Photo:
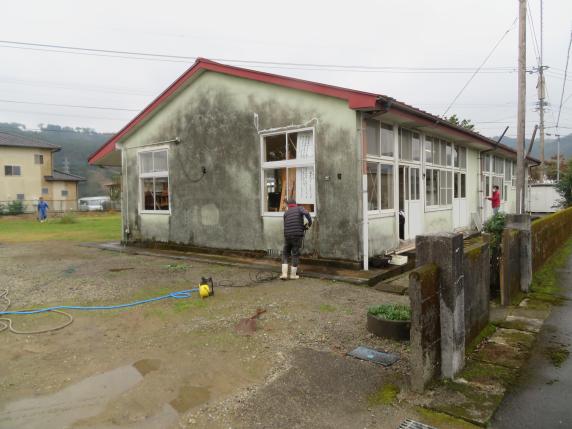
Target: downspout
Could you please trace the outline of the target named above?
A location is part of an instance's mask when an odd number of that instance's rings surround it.
[[[122,198],[124,198],[125,204],[125,209],[122,215],[122,240],[124,244],[125,244],[130,233],[129,222],[129,198],[128,175],[128,166],[126,160],[126,150],[121,146],[120,146],[122,162],[122,175],[123,177],[122,184],[124,192],[122,192]]]
[[[363,113],[359,111],[359,122],[360,126],[359,130],[359,134],[361,146],[361,152],[360,157],[362,161],[362,233],[363,271],[369,271],[369,230],[368,207],[368,188],[366,155],[367,151],[366,145],[367,143],[365,139]]]

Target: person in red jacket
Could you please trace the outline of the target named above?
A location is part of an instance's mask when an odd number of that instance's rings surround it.
[[[500,204],[500,196],[499,187],[495,185],[493,188],[492,196],[491,197],[487,197],[487,199],[491,201],[492,205],[493,213],[495,215],[499,212]]]

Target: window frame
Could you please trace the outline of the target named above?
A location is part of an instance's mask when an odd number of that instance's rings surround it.
[[[468,148],[455,143],[430,134],[423,134],[423,141],[423,176],[425,196],[424,200],[425,212],[452,210],[453,206],[456,172],[467,175],[468,153]],[[439,204],[434,204],[428,197],[428,182],[429,172],[433,176],[433,171],[437,171],[437,194],[436,198]],[[431,162],[427,162],[427,149],[426,144],[429,138],[431,142]],[[464,166],[461,167],[460,147],[463,147],[464,159]],[[435,199],[433,192],[433,187],[434,177],[431,175],[431,200]],[[445,201],[443,204],[440,197],[443,189],[445,193]],[[444,172],[445,178],[445,183],[441,181],[442,172]],[[455,153],[458,161],[458,166],[455,166]],[[451,187],[447,184],[449,176],[451,179]],[[450,199],[450,203],[446,202]]]
[[[172,208],[170,172],[169,147],[166,145],[160,145],[162,146],[142,147],[136,151],[138,174],[138,205],[139,213],[143,214],[170,215],[172,212]],[[169,210],[148,210],[144,209],[144,205],[143,188],[142,184],[144,179],[153,178],[165,178],[166,176],[169,192],[168,198],[169,200]],[[159,152],[161,151],[166,151],[167,166],[166,175],[164,171],[147,173],[141,173],[141,154],[152,152]]]
[[[317,195],[318,188],[317,183],[316,162],[316,134],[315,127],[302,127],[279,131],[263,132],[259,133],[260,143],[260,208],[262,217],[283,217],[284,211],[272,212],[266,211],[266,194],[265,171],[268,170],[285,168],[285,169],[302,167],[313,167],[314,171],[314,210],[309,214],[314,218],[318,212]],[[284,134],[286,137],[286,148],[288,145],[288,134],[302,133],[312,131],[313,147],[313,155],[312,159],[306,160],[296,160],[288,159],[277,161],[265,161],[266,146],[265,142],[265,138],[271,136]]]
[[[17,165],[4,165],[4,176],[7,177],[19,177],[22,175],[21,172],[21,166]],[[18,174],[14,174],[14,169],[17,168],[18,170]],[[7,174],[8,168],[10,168],[10,174]]]
[[[38,153],[34,154],[34,163],[37,165],[43,165],[44,163],[44,158],[43,154],[36,154]]]
[[[61,189],[61,197],[68,197],[69,195],[69,191],[66,189]]]

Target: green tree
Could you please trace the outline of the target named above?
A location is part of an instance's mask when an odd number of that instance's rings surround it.
[[[556,188],[562,197],[560,203],[562,207],[572,207],[572,159],[569,159],[566,171],[562,174],[561,172],[560,181],[556,184]]]
[[[449,122],[453,124],[469,130],[474,130],[475,125],[468,119],[459,119],[457,115],[455,114],[454,114],[449,117],[445,117],[445,119]]]

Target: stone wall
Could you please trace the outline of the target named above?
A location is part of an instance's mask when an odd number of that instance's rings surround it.
[[[531,226],[532,242],[532,267],[533,271],[538,270],[545,261],[572,235],[572,207],[541,218],[533,222]]]
[[[465,303],[465,343],[467,347],[475,337],[476,338],[489,322],[490,300],[490,256],[489,235],[483,235],[476,238],[465,241],[464,250],[463,268],[465,289],[464,293]]]

